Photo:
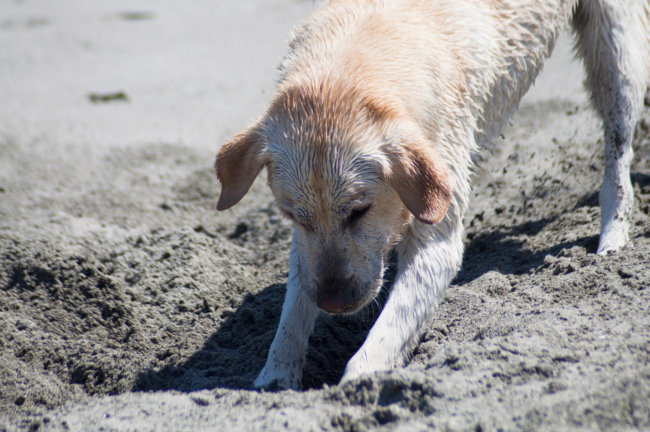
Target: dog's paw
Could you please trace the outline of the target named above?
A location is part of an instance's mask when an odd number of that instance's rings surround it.
[[[367,375],[361,371],[356,369],[353,371],[346,367],[346,368],[343,375],[340,380],[339,384],[344,384],[348,382],[352,381]]]
[[[389,370],[393,368],[393,363],[377,362],[368,361],[368,356],[366,356],[364,352],[359,352],[351,358],[347,364],[339,384],[341,384],[361,378],[370,376],[378,372]]]
[[[606,255],[610,252],[614,252],[619,250],[628,242],[629,236],[629,224],[626,220],[615,219],[603,226],[600,236],[599,245],[597,251],[597,255]]]
[[[301,389],[301,371],[294,368],[286,367],[271,367],[267,364],[262,370],[254,381],[253,386],[258,389],[264,389],[272,391],[286,389]]]

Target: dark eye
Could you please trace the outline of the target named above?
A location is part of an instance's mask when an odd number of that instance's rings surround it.
[[[282,209],[280,209],[283,215],[289,219],[293,221],[295,221],[295,219],[294,215],[290,212],[286,210]]]
[[[346,226],[351,226],[367,213],[371,206],[372,205],[367,205],[367,206],[353,210],[348,217],[345,222]]]
[[[312,231],[312,227],[305,221],[297,217],[292,213],[283,209],[282,208],[282,213],[289,219],[296,224],[300,225],[301,226],[308,231]]]
[[[293,213],[290,212],[285,210],[281,210],[285,217],[286,217],[290,220],[295,223],[299,223],[299,222]]]

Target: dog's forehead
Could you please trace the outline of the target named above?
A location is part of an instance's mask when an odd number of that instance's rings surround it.
[[[314,208],[320,204],[326,204],[331,209],[359,199],[365,194],[370,193],[376,184],[381,181],[380,169],[382,134],[378,121],[388,114],[372,99],[363,95],[356,89],[339,82],[322,82],[291,85],[279,91],[264,121],[264,130],[271,186],[275,195],[281,200],[302,202]]]
[[[327,147],[319,146],[308,146],[276,147],[275,151],[271,150],[270,179],[274,191],[279,198],[291,204],[296,203],[313,207],[326,203],[332,208],[366,199],[380,180],[379,170],[377,165],[370,156],[355,152],[350,146],[338,146],[332,145]]]

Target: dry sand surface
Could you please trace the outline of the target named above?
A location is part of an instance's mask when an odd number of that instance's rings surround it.
[[[321,316],[311,341],[303,391],[260,392],[249,389],[273,339],[285,287],[290,226],[277,211],[262,177],[238,207],[219,214],[214,210],[219,189],[211,167],[218,146],[262,110],[269,99],[289,30],[318,6],[309,1],[283,0],[110,1],[4,1],[0,10],[0,430],[432,430],[650,430],[650,153],[648,112],[638,131],[632,174],[636,203],[630,245],[609,257],[595,256],[599,226],[598,190],[602,173],[601,129],[582,88],[581,65],[572,61],[569,38],[564,36],[549,64],[494,149],[486,151],[477,170],[473,202],[467,220],[465,264],[405,368],[341,386],[336,385],[348,358],[361,343],[378,310],[370,309],[353,318]]]

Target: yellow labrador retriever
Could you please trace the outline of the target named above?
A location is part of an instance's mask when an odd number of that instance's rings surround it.
[[[266,167],[270,187],[282,212],[294,223],[286,297],[276,335],[255,386],[300,387],[308,339],[319,311],[348,314],[355,312],[372,300],[380,289],[388,254],[394,247],[398,255],[398,273],[385,307],[361,348],[347,364],[343,380],[398,366],[417,340],[420,329],[440,301],[445,289],[461,266],[463,251],[463,216],[469,201],[472,155],[499,132],[539,72],[561,31],[571,25],[576,33],[577,49],[585,64],[593,103],[603,120],[606,156],[605,175],[600,195],[602,223],[598,254],[616,250],[626,244],[633,198],[628,166],[632,156],[631,139],[648,77],[648,2],[644,0],[332,0],[307,20],[293,36],[276,93],[267,112],[222,147],[217,155],[216,170],[222,189],[217,208],[222,211],[236,204],[246,193],[260,171]]]

